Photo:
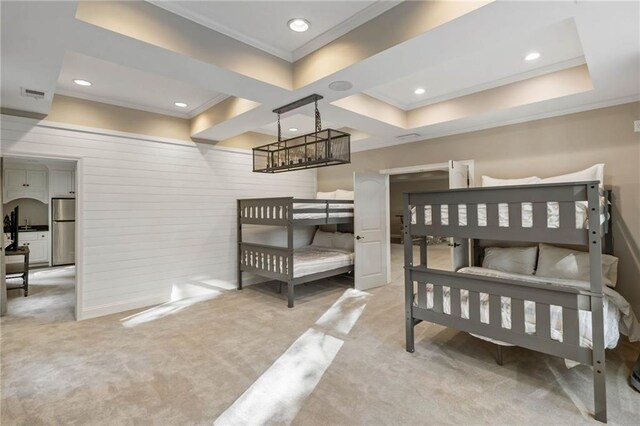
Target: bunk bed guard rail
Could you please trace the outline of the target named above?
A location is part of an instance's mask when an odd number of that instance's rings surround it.
[[[296,225],[300,226],[344,223],[348,220],[343,217],[337,217],[333,214],[353,213],[353,200],[303,199],[291,197],[280,197],[276,198],[244,199],[238,200],[238,220],[243,224],[269,225],[276,226],[289,226],[294,220]],[[313,214],[318,216],[310,218],[305,214]],[[300,204],[304,204],[303,208],[295,206]]]
[[[414,352],[414,326],[422,321],[432,322],[593,366],[595,418],[606,423],[606,408],[603,300],[602,279],[602,239],[608,227],[608,202],[601,208],[599,181],[526,186],[471,188],[404,194],[406,344],[408,352]],[[582,245],[590,249],[590,286],[583,288],[503,279],[431,269],[427,267],[426,243],[420,242],[420,264],[414,265],[412,238],[417,237],[424,240],[428,236],[456,237],[462,239],[481,239]],[[592,349],[580,345],[579,310],[592,312]],[[553,339],[550,330],[550,312],[553,305],[562,311],[562,337]],[[535,333],[527,333],[525,325],[526,302],[535,304]],[[556,203],[555,213],[559,218],[554,227],[549,227],[548,216],[549,203]],[[577,226],[576,211],[578,207],[586,211],[586,226]],[[510,324],[503,324],[502,314],[505,302],[510,306]],[[529,212],[529,223],[523,223],[523,211],[525,203]],[[483,321],[480,314],[482,309],[488,309],[488,321]],[[461,305],[469,312],[462,313]],[[606,218],[601,224],[601,213]],[[508,224],[504,219],[505,213],[508,217]]]

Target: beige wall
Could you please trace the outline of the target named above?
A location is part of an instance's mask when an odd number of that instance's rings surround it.
[[[640,102],[475,132],[356,153],[352,154],[352,164],[318,169],[318,191],[352,187],[352,175],[354,171],[377,171],[381,169],[444,162],[451,159],[457,160],[474,159],[476,179],[485,174],[501,178],[509,178],[533,175],[545,177],[579,170],[600,162],[605,162],[605,185],[613,188],[613,233],[615,254],[620,258],[618,291],[632,304],[636,313],[640,314],[640,188],[640,133],[633,132],[633,120],[640,120]]]
[[[59,95],[54,95],[52,106],[49,114],[46,118],[47,121],[59,122],[78,125],[160,137],[184,140],[190,140],[190,125],[189,120],[175,117],[128,108]]]

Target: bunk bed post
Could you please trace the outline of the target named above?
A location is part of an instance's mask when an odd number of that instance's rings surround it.
[[[242,238],[242,225],[241,221],[242,217],[241,210],[241,200],[237,200],[237,289],[242,291],[242,273],[241,260],[242,252],[241,248]]]
[[[604,213],[606,217],[604,233],[604,248],[603,252],[612,256],[613,252],[613,237],[611,225],[612,211],[612,190],[605,190],[605,200]]]
[[[414,331],[413,306],[413,283],[410,270],[407,268],[413,265],[413,246],[412,237],[410,233],[411,215],[409,203],[409,193],[403,193],[404,209],[403,227],[404,239],[404,261],[405,269],[404,273],[405,277],[405,298],[406,332],[406,351],[412,353],[415,351],[414,344]]]
[[[592,333],[592,359],[594,390],[594,416],[596,420],[606,423],[607,416],[606,393],[606,378],[604,330],[602,275],[602,226],[600,222],[600,205],[599,186],[597,182],[587,183],[588,215],[589,251],[590,270]]]
[[[293,261],[294,253],[294,237],[293,214],[293,197],[288,202],[286,207],[287,233],[287,246],[288,254],[287,252],[288,261],[287,259],[288,291],[288,308],[294,308],[294,259]]]

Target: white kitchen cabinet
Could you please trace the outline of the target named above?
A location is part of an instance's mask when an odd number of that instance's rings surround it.
[[[75,198],[75,172],[64,170],[50,170],[50,177],[51,184],[50,189],[50,196],[53,197]]]
[[[4,175],[4,203],[19,198],[34,198],[46,203],[48,202],[48,185],[47,172],[43,170],[36,170],[13,168],[6,168]]]

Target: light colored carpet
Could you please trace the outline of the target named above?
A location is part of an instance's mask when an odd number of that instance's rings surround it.
[[[43,290],[40,303],[35,297],[40,291],[33,276],[33,296],[13,295],[9,302],[9,316],[2,319],[1,421],[2,425],[105,424],[210,425],[261,377],[333,305],[350,285],[349,280],[335,279],[300,287],[295,309],[287,309],[284,295],[275,294],[273,284],[252,286],[242,291],[217,291],[154,308],[79,322],[72,321],[73,286],[67,287],[65,303],[53,285],[47,303],[47,290]],[[518,348],[506,348],[504,366],[496,365],[494,345],[445,327],[423,323],[416,327],[416,353],[405,353],[401,246],[393,246],[393,284],[373,290],[362,313],[312,393],[299,405],[293,424],[313,425],[324,424],[597,424],[588,414],[592,409],[591,368],[582,366],[567,370],[562,359]],[[607,372],[609,424],[636,424],[640,415],[640,395],[629,387],[626,380],[640,348],[622,340],[617,349],[607,352]],[[435,248],[432,256],[448,269],[447,248]]]

